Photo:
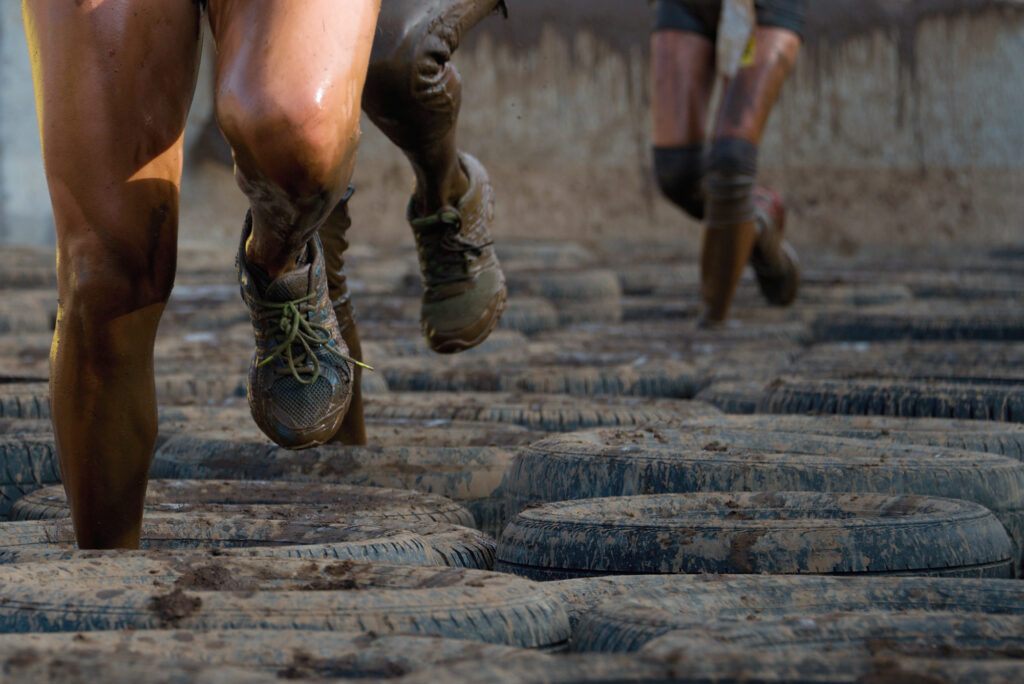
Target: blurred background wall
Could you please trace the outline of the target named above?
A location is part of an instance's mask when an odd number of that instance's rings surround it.
[[[762,154],[763,177],[785,193],[791,205],[791,230],[798,244],[845,252],[879,244],[918,245],[967,241],[998,245],[1024,241],[1024,8],[1020,0],[811,0],[806,47],[770,123]],[[646,0],[508,0],[510,18],[491,17],[466,38],[455,59],[464,76],[464,101],[459,143],[487,164],[498,192],[498,237],[573,238],[583,241],[661,240],[688,251],[697,249],[697,228],[657,196],[649,159],[648,6]],[[42,171],[19,2],[1,2],[0,17],[0,242],[52,244],[53,232]],[[211,107],[208,69],[197,89],[188,141],[192,151],[183,191],[182,242],[233,248],[245,204],[226,168],[200,142]],[[355,180],[353,239],[383,245],[412,242],[402,218],[413,178],[403,157],[366,122]]]

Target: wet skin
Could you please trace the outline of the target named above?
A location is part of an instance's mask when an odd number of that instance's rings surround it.
[[[23,8],[35,83],[45,166],[56,221],[59,313],[51,354],[51,410],[61,470],[80,548],[138,548],[144,495],[157,427],[152,341],[174,278],[183,132],[199,62],[200,14],[197,3],[156,0],[82,0],[78,2],[26,2]],[[347,186],[358,140],[359,104],[380,0],[305,0],[297,2],[210,0],[209,13],[218,49],[216,109],[220,124],[236,155],[239,185],[250,199],[254,217],[253,237],[246,249],[248,258],[274,276],[290,268],[304,244],[328,216]]]
[[[675,30],[660,30],[652,33],[653,107],[653,144],[661,148],[699,144],[705,141],[715,77],[715,47],[713,42],[699,34]],[[801,43],[799,35],[787,29],[758,26],[755,31],[754,64],[743,68],[724,85],[721,104],[711,132],[711,139],[738,138],[758,145],[770,114],[785,80],[794,65]],[[703,314],[707,322],[717,323],[725,320],[741,275],[749,260],[756,238],[755,224],[750,222],[704,230],[701,261]]]

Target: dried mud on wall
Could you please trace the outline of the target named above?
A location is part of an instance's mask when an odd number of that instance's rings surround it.
[[[922,244],[938,241],[979,240],[994,244],[1024,241],[1024,160],[1024,118],[1024,9],[1020,3],[971,0],[811,0],[806,47],[769,126],[762,153],[764,178],[784,190],[791,202],[792,232],[799,243],[844,250],[871,243]],[[465,80],[460,144],[486,162],[498,191],[499,235],[575,237],[585,241],[636,237],[676,241],[684,251],[697,249],[698,229],[661,200],[654,187],[649,158],[648,5],[642,0],[592,0],[554,3],[543,0],[509,0],[510,19],[489,18],[466,38],[456,58]],[[377,238],[408,240],[401,216],[412,177],[403,158],[367,124],[356,177],[360,188],[352,207],[358,221],[372,217]]]

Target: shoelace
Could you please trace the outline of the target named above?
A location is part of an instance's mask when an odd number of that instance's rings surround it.
[[[458,234],[462,226],[462,220],[457,211],[451,208],[445,208],[432,216],[412,220],[411,225],[417,232],[421,258],[425,266],[425,272],[429,286],[441,285],[469,280],[464,255],[469,253],[479,257],[484,249],[494,243],[490,241],[477,244],[465,240]],[[437,227],[441,226],[442,230],[422,230]]]
[[[315,292],[299,299],[279,302],[258,301],[258,305],[265,310],[261,315],[267,317],[278,317],[278,327],[283,337],[267,357],[258,364],[262,367],[280,356],[285,362],[288,368],[278,369],[280,374],[290,374],[301,384],[310,385],[320,377],[322,365],[313,350],[314,346],[324,347],[332,354],[343,360],[373,371],[371,366],[361,362],[341,352],[333,345],[330,331],[323,325],[310,322],[306,316],[312,309],[311,301],[316,297]],[[301,355],[296,357],[293,347],[299,343],[302,348]]]

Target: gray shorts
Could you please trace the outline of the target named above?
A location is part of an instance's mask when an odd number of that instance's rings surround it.
[[[693,32],[704,36],[713,41],[716,39],[722,4],[721,0],[656,0],[654,11],[654,30],[669,29]],[[807,6],[807,0],[756,0],[755,5],[758,25],[788,29],[802,36]]]

